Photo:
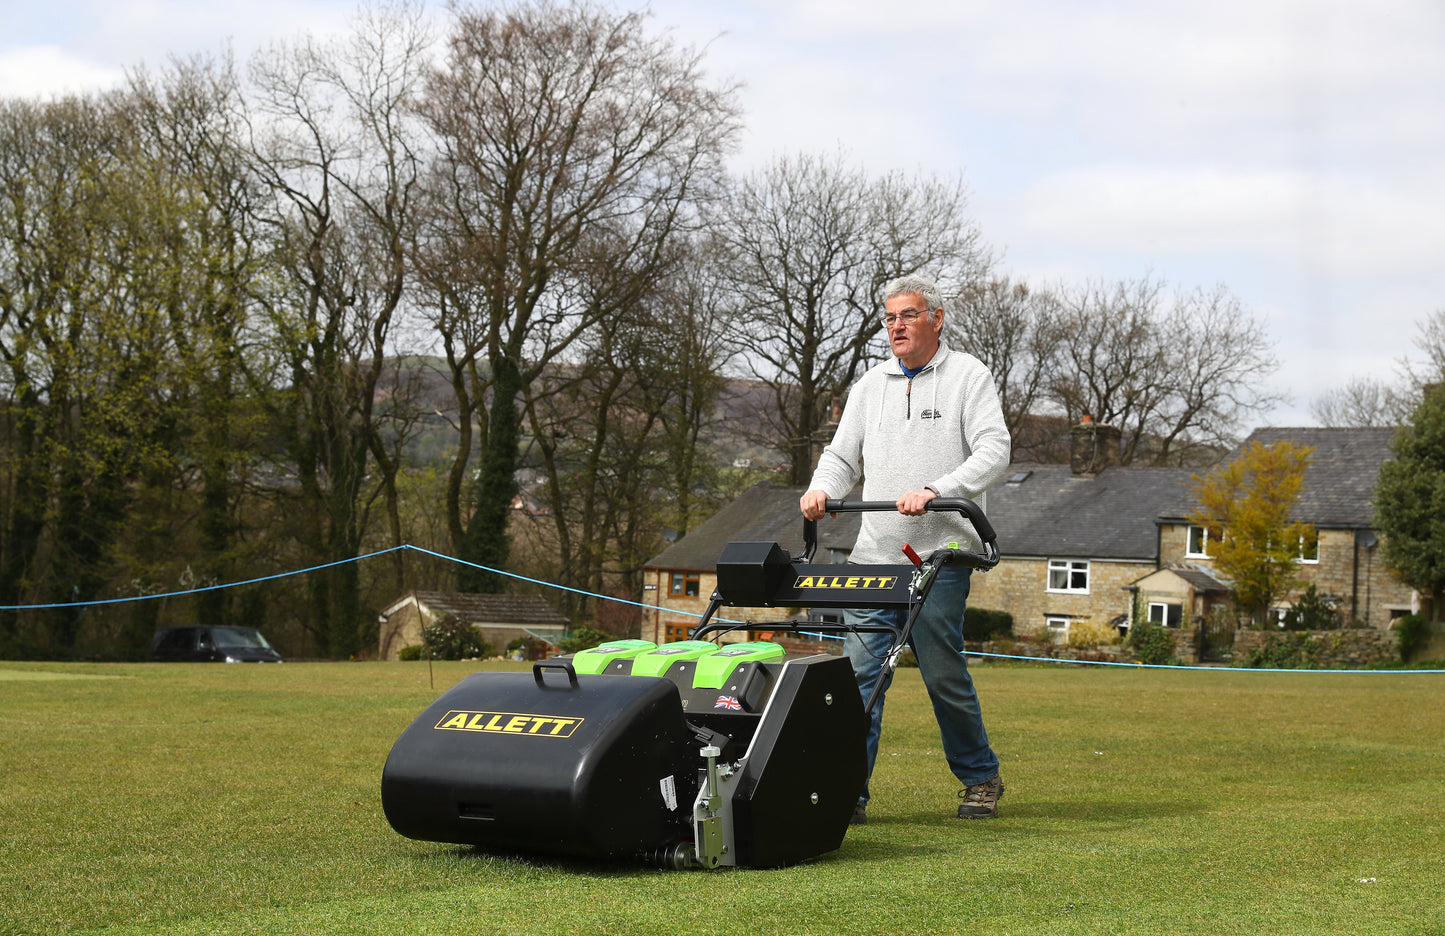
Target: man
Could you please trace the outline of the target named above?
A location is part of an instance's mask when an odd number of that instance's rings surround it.
[[[984,506],[983,492],[1003,474],[1010,459],[1010,441],[991,373],[976,357],[943,346],[940,339],[945,313],[939,288],[921,277],[907,275],[884,286],[884,321],[894,358],[872,368],[852,388],[833,441],[826,447],[800,506],[805,519],[817,520],[823,515],[827,498],[842,498],[862,479],[864,500],[896,500],[898,512],[865,512],[851,561],[862,563],[897,563],[905,542],[922,555],[951,542],[976,551],[983,547],[971,524],[954,511],[926,512],[926,504],[937,497],[967,497]],[[993,818],[1004,789],[963,651],[962,624],[972,569],[947,564],[942,569],[909,639],[933,705],[949,767],[964,786],[958,818]],[[844,645],[866,701],[881,675],[890,635],[851,632]],[[880,622],[901,626],[907,614],[899,609],[845,611],[848,623]],[[877,756],[884,698],[880,695],[866,740],[869,778]],[[866,783],[852,822],[865,823],[869,793]]]

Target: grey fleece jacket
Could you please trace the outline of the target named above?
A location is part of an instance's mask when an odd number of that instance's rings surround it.
[[[863,499],[893,501],[908,491],[930,487],[944,497],[967,497],[986,509],[984,492],[1006,471],[1010,460],[1010,440],[991,373],[976,357],[941,345],[931,361],[912,380],[905,376],[896,357],[871,368],[851,389],[834,439],[822,452],[809,489],[824,489],[831,498],[843,498],[863,479]],[[921,555],[950,542],[977,551],[983,547],[971,524],[955,512],[930,512],[919,518],[883,511],[863,513],[860,535],[849,560],[856,563],[896,563],[904,560],[900,548],[907,542]]]

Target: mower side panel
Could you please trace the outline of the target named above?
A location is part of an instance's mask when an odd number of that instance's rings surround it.
[[[839,848],[866,780],[866,720],[851,665],[845,656],[814,656],[785,664],[750,745],[743,772],[732,800],[737,865],[757,867],[773,867],[793,864]]]
[[[677,687],[666,679],[646,677],[575,676],[553,671],[542,676],[529,673],[473,673],[430,705],[396,741],[382,773],[382,802],[389,823],[402,835],[422,840],[589,857],[623,857],[647,852],[691,837],[691,806],[697,790],[697,742],[685,722]]]

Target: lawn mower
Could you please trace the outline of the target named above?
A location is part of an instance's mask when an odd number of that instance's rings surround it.
[[[901,608],[910,611],[902,628],[868,627],[893,634],[887,666],[892,670],[941,567],[951,561],[987,571],[999,562],[994,531],[972,500],[937,498],[928,509],[957,511],[971,521],[985,547],[979,554],[950,545],[922,558],[903,543],[908,562],[895,565],[813,564],[817,523],[804,520],[804,554],[793,558],[778,543],[730,542],[718,557],[716,590],[690,639],[666,644],[624,639],[535,664],[531,672],[475,672],[442,695],[405,730],[390,752],[382,774],[382,807],[393,829],[406,837],[498,850],[601,859],[638,858],[674,868],[778,867],[803,861],[839,848],[865,781],[867,716],[882,689],[861,700],[848,658],[830,654],[789,654],[774,641],[721,642],[722,635],[745,625],[714,619],[724,607]],[[828,500],[829,513],[897,509],[892,502]],[[817,635],[847,632],[842,622],[768,625]]]

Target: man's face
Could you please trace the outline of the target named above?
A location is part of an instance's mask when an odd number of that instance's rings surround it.
[[[939,336],[943,323],[943,310],[930,310],[926,301],[921,296],[914,294],[903,294],[885,301],[885,314],[895,316],[892,325],[885,325],[893,352],[906,367],[913,368],[920,367],[932,359],[939,346]],[[904,323],[910,312],[921,313],[910,323]],[[933,320],[929,320],[929,312],[933,312]]]

